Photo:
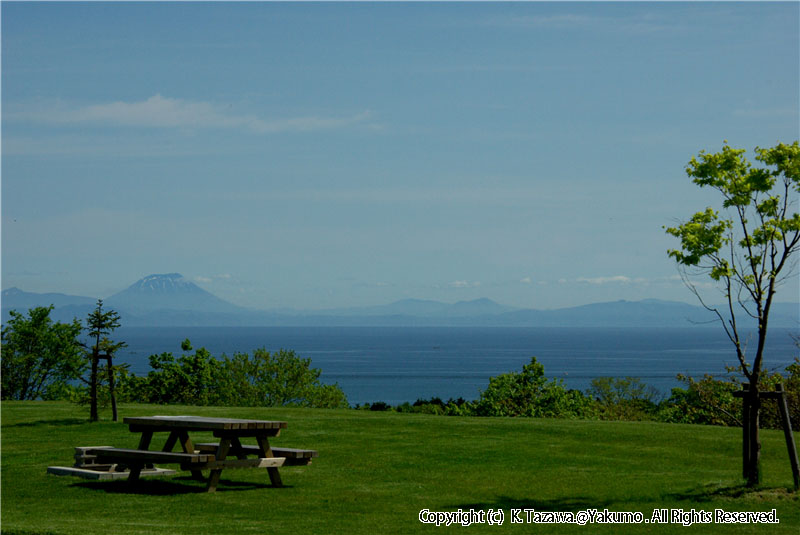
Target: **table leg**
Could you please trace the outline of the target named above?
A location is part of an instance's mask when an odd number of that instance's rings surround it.
[[[153,436],[153,431],[143,431],[140,439],[139,448],[137,449],[144,450],[148,450]],[[144,466],[134,467],[129,465],[129,481],[134,481],[138,480],[139,474]],[[152,464],[147,464],[147,468],[152,468]],[[134,476],[134,471],[136,472],[135,477]]]
[[[153,436],[153,431],[143,431],[140,440],[138,449],[143,450],[148,450],[151,441]]]
[[[221,461],[226,458],[231,445],[231,439],[223,437],[221,439],[215,455],[216,460]],[[206,492],[215,492],[223,469],[211,469]]]
[[[131,465],[130,464],[129,469],[128,484],[132,484],[136,483],[139,479],[142,470],[144,465],[140,463],[139,464]]]
[[[163,452],[171,452],[176,444],[178,439],[178,432],[174,431],[171,431],[167,440],[163,448]]]
[[[194,449],[193,444],[189,436],[187,431],[176,431],[171,433],[170,438],[171,439],[173,433],[176,435],[176,440],[179,440],[184,453],[194,453]],[[192,470],[191,473],[193,478],[200,481],[204,481],[205,479],[202,474],[202,471],[198,470]]]
[[[260,450],[261,457],[274,457],[267,436],[258,436],[256,438],[261,451]],[[274,487],[282,487],[282,481],[277,467],[269,467],[267,469],[271,482]]]
[[[231,437],[231,452],[235,454],[238,459],[246,459],[248,454],[243,451],[241,443],[238,437]]]

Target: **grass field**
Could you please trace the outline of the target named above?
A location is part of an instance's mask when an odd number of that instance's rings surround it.
[[[183,414],[286,420],[290,425],[272,445],[317,449],[321,455],[310,466],[281,469],[285,488],[272,488],[265,470],[225,470],[217,494],[206,494],[202,484],[180,476],[163,480],[145,480],[134,490],[124,481],[98,482],[45,474],[47,465],[71,466],[74,446],[109,445],[134,448],[139,440],[121,422],[86,423],[86,409],[65,403],[3,402],[2,407],[2,533],[366,533],[437,533],[441,531],[568,533],[800,533],[800,499],[790,490],[792,480],[782,433],[764,431],[763,452],[764,485],[756,491],[745,491],[741,481],[740,430],[729,428],[648,423],[450,417],[341,410],[279,409],[122,405],[121,416]],[[750,511],[776,511],[780,524],[696,524],[688,528],[678,524],[573,525],[511,524],[511,510],[527,508],[543,511],[577,512],[589,509],[642,513],[648,521],[655,509]],[[440,526],[420,523],[420,510],[449,511],[503,509],[504,525]],[[198,433],[194,440],[214,439]]]

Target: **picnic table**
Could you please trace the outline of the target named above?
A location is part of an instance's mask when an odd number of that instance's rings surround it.
[[[101,447],[91,449],[87,452],[102,461],[127,464],[130,470],[128,481],[136,482],[145,466],[155,463],[168,464],[180,464],[182,470],[189,470],[196,479],[203,479],[202,470],[210,470],[207,492],[215,492],[223,468],[266,468],[272,485],[278,487],[283,486],[278,470],[280,466],[309,464],[312,458],[317,456],[317,451],[287,448],[271,448],[269,438],[278,436],[281,430],[287,428],[287,422],[189,416],[151,416],[147,417],[126,417],[123,421],[128,425],[131,432],[141,433],[138,449],[129,449]],[[218,442],[194,444],[189,436],[189,432],[211,432]],[[169,435],[161,451],[149,449],[154,434],[166,431]],[[257,445],[244,445],[240,442],[244,438],[254,438]],[[180,445],[181,452],[172,452],[176,445]],[[236,459],[230,459],[227,455],[232,455]],[[247,458],[253,454],[256,458]]]

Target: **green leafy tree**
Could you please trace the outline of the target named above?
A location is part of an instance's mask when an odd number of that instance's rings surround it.
[[[800,431],[800,357],[796,357],[793,363],[786,368],[787,376],[785,383],[785,387],[787,392],[787,402],[794,431]]]
[[[741,371],[738,367],[728,367],[728,376],[721,379],[706,374],[700,381],[680,373],[677,378],[686,384],[687,388],[673,388],[670,397],[659,405],[658,419],[665,422],[730,426],[742,426],[742,411],[741,400],[734,397],[734,392],[742,390]],[[784,386],[792,426],[795,431],[800,430],[800,358],[796,357],[793,363],[787,366],[783,372],[762,373],[759,390],[773,390],[778,383]],[[777,403],[768,403],[762,407],[759,421],[762,428],[781,429],[782,422]]]
[[[12,310],[7,325],[2,328],[2,356],[0,360],[2,377],[2,400],[20,400],[53,399],[58,397],[69,387],[70,383],[81,376],[86,365],[83,348],[78,339],[81,331],[81,326],[77,319],[70,323],[53,322],[50,316],[53,306],[29,309],[27,317]]]
[[[241,353],[216,359],[203,347],[190,354],[184,354],[176,359],[170,352],[150,356],[151,371],[145,376],[125,375],[123,386],[127,400],[151,403],[236,406],[297,406],[321,408],[349,408],[346,397],[338,385],[327,385],[320,382],[320,370],[310,367],[311,360],[299,358],[293,351],[282,350],[272,353],[264,349],[255,350],[253,354]],[[181,344],[184,351],[192,351],[192,346],[188,339]]]
[[[594,415],[593,401],[576,390],[566,390],[560,380],[549,380],[544,376],[544,366],[533,357],[529,364],[524,365],[521,372],[511,372],[490,378],[488,389],[482,392],[475,406],[475,414],[482,416],[510,416],[562,418],[588,418]]]
[[[653,387],[646,384],[639,378],[635,377],[616,378],[612,377],[600,377],[592,380],[588,392],[589,396],[596,400],[599,408],[601,419],[614,420],[626,420],[635,421],[651,419],[657,408],[656,400],[658,393]]]
[[[686,171],[697,186],[713,188],[721,194],[723,211],[719,212],[710,207],[697,213],[688,221],[665,231],[680,240],[680,248],[667,251],[681,267],[685,282],[705,307],[716,315],[734,346],[742,372],[751,386],[747,401],[750,408],[747,434],[751,455],[746,468],[748,486],[754,486],[760,482],[760,453],[759,420],[761,405],[758,392],[763,370],[764,349],[768,331],[770,310],[780,285],[793,270],[793,257],[800,248],[800,218],[793,198],[800,190],[800,146],[797,141],[790,145],[780,143],[770,149],[755,148],[756,159],[767,167],[755,167],[745,158],[745,149],[733,149],[725,143],[720,153],[701,152],[689,162]],[[691,281],[690,269],[709,278],[722,291],[725,301],[724,309],[709,305]],[[748,345],[743,326],[745,318],[753,318],[757,324],[757,338],[752,356],[747,355]]]
[[[225,396],[224,405],[281,406],[289,405],[322,408],[349,408],[345,395],[337,385],[324,385],[320,381],[321,370],[310,367],[311,360],[298,357],[294,351],[282,349],[272,353],[263,348],[254,351],[252,355],[245,353],[236,353],[231,357],[223,356],[221,367],[223,368],[221,390]]]
[[[90,422],[99,420],[98,409],[99,365],[101,359],[105,359],[107,363],[107,371],[109,394],[112,407],[112,417],[114,422],[118,420],[117,408],[115,392],[115,383],[114,368],[112,360],[115,352],[119,349],[127,345],[123,342],[115,343],[106,336],[120,326],[118,313],[113,310],[103,311],[103,301],[98,299],[95,310],[89,313],[86,322],[88,333],[94,340],[90,356],[90,364],[91,368],[89,380],[90,400]]]
[[[221,371],[220,364],[204,347],[189,353],[193,349],[189,339],[182,341],[181,348],[185,353],[176,358],[171,352],[152,355],[148,358],[152,369],[145,377],[129,375],[122,377],[126,400],[138,402],[166,404],[177,403],[200,406],[222,404],[219,393],[220,375]]]
[[[741,389],[741,385],[735,376],[725,380],[721,380],[707,374],[699,380],[680,374],[677,378],[687,384],[687,388],[673,388],[670,397],[662,403],[659,409],[659,420],[672,423],[678,423],[731,426],[741,426],[741,401],[735,398],[733,393]]]

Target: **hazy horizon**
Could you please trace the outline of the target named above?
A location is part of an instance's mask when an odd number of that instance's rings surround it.
[[[243,307],[255,311],[261,310],[266,311],[272,310],[279,311],[313,312],[317,311],[322,312],[336,310],[356,309],[373,307],[378,308],[401,303],[414,301],[438,303],[446,305],[455,305],[463,303],[472,303],[484,300],[515,310],[529,309],[547,311],[552,311],[560,309],[625,301],[630,301],[623,299],[617,299],[609,301],[595,301],[577,304],[566,307],[557,307],[547,308],[537,307],[535,303],[522,307],[518,307],[483,296],[472,298],[450,301],[422,298],[411,298],[407,297],[387,302],[370,305],[346,307],[331,307],[321,308],[288,306],[276,307],[269,309],[259,309],[255,307]],[[686,304],[699,307],[702,305],[695,299],[694,301],[682,299],[662,299],[650,297],[645,297],[631,302],[651,301]],[[54,292],[29,292],[30,293],[44,294],[51,293],[73,297],[80,297],[106,300],[118,293],[102,296],[68,294],[56,291]],[[787,299],[775,301],[775,304],[786,304],[795,305],[800,304],[800,300],[792,301],[787,295]],[[13,287],[9,288],[2,288],[3,292],[13,289],[17,289],[24,292],[28,292],[24,288]],[[155,276],[162,276],[167,274],[149,274],[136,282]],[[130,287],[128,284],[122,291]],[[184,277],[188,282],[194,282]]]
[[[659,299],[696,304],[666,252],[678,244],[662,229],[720,202],[716,195],[693,186],[683,168],[700,150],[718,151],[724,142],[750,150],[796,140],[800,129],[800,3],[6,3],[2,11],[2,288],[109,297],[147,274],[177,272],[217,296],[242,307],[322,309],[380,305],[410,298],[452,303],[485,297],[518,308],[554,309],[606,301]],[[800,292],[796,271],[777,296],[790,303]]]

